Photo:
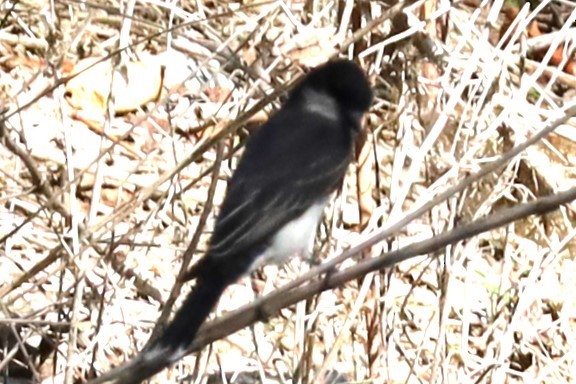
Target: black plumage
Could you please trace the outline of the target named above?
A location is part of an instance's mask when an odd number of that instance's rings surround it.
[[[278,262],[294,254],[303,254],[308,251],[330,195],[341,184],[347,168],[352,159],[354,138],[361,127],[361,118],[372,102],[372,91],[362,70],[349,60],[336,60],[324,64],[314,69],[300,81],[290,93],[286,102],[250,139],[231,179],[215,225],[207,253],[188,273],[187,279],[195,279],[195,285],[161,336],[139,355],[142,368],[129,382],[139,382],[182,357],[193,340],[198,330],[218,301],[225,288],[256,267],[271,262]]]

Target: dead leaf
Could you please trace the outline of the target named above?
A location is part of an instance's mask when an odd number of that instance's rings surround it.
[[[308,67],[314,67],[328,60],[336,51],[333,39],[335,31],[331,28],[318,29],[313,35],[305,31],[294,36],[288,41],[280,41],[278,47],[281,53],[295,62]]]
[[[149,102],[157,99],[160,93],[162,85],[162,70],[157,61],[147,58],[140,61],[129,62],[125,65],[112,68],[111,63],[107,61],[98,62],[100,58],[93,57],[82,60],[74,66],[70,73],[82,73],[68,81],[66,86],[67,98],[68,103],[75,109],[104,115],[107,109],[108,100],[111,101],[113,110],[117,113],[124,113],[133,111]]]

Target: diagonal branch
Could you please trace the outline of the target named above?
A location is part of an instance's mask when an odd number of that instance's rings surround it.
[[[187,350],[188,354],[194,352],[215,341],[230,335],[254,323],[266,320],[275,315],[282,309],[327,290],[336,288],[350,281],[361,278],[369,273],[394,266],[398,263],[421,255],[432,254],[445,247],[477,235],[509,224],[532,215],[544,215],[576,199],[576,187],[566,191],[540,198],[532,202],[517,205],[497,212],[468,224],[457,227],[453,230],[413,244],[375,258],[364,260],[345,270],[335,271],[332,267],[324,277],[292,289],[287,292],[282,288],[247,305],[204,325],[199,331],[198,336]],[[128,363],[112,370],[92,381],[88,384],[129,382],[135,372],[154,366],[164,364],[161,355],[145,361],[140,354]],[[373,244],[369,244],[360,249],[356,248],[345,252],[341,256],[351,257],[368,249]],[[283,295],[278,295],[277,291],[283,291]]]
[[[262,321],[274,315],[284,308],[324,291],[338,287],[348,282],[362,277],[369,273],[393,266],[401,262],[421,255],[432,254],[445,247],[488,231],[496,229],[532,215],[543,215],[557,209],[561,206],[576,200],[576,187],[565,191],[540,198],[530,203],[519,204],[513,207],[501,210],[483,218],[420,242],[414,243],[395,251],[390,252],[375,258],[364,260],[349,268],[342,271],[327,273],[325,277],[302,286],[295,288],[279,297],[274,292],[218,319],[206,324],[199,332],[197,337],[189,348],[188,352],[198,351],[209,343],[216,341],[258,321]],[[351,256],[361,253],[365,249],[355,250]],[[350,254],[349,250],[342,254]]]

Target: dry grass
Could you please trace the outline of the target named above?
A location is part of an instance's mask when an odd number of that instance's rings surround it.
[[[575,5],[561,1],[564,23],[541,62],[524,58],[534,40],[512,29],[508,44],[495,45],[503,16],[498,6],[447,5],[445,1],[420,1],[406,8],[407,20],[391,17],[376,2],[348,8],[354,2],[192,2],[188,4],[164,2],[90,3],[25,1],[2,4],[0,43],[1,132],[0,171],[0,224],[1,370],[7,383],[19,377],[42,383],[80,382],[127,360],[146,344],[178,274],[186,247],[195,238],[193,261],[201,256],[213,222],[212,202],[217,208],[245,137],[277,104],[271,92],[280,91],[309,64],[320,62],[339,51],[355,55],[370,75],[377,98],[365,124],[369,131],[363,160],[351,170],[321,229],[316,252],[321,261],[391,224],[540,131],[573,98],[576,78],[548,64],[554,48],[568,38],[565,50],[574,53]],[[217,342],[155,377],[153,383],[173,383],[191,375],[195,382],[210,382],[515,383],[576,383],[576,349],[575,208],[573,204],[543,216],[530,217],[405,262],[312,297]],[[486,177],[451,196],[362,255],[365,259],[436,235],[499,210],[576,186],[576,128],[571,118],[550,135]],[[100,116],[102,131],[91,129],[70,114],[62,83],[62,69],[68,61],[91,55],[102,56],[111,67],[122,67],[131,57],[154,53],[165,68],[165,87],[159,99],[130,114],[116,115],[109,110]],[[239,307],[293,280],[308,269],[308,264],[295,259],[283,268],[269,267],[227,289],[215,316]],[[516,20],[523,26],[536,17],[549,17],[550,4],[531,12],[524,8]],[[224,151],[218,177],[212,177],[220,148]],[[442,44],[436,26],[447,25],[447,40]],[[424,12],[425,23],[417,24],[418,12]]]

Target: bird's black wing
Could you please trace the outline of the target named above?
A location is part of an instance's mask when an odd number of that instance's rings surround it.
[[[191,271],[188,277],[192,278],[204,273],[215,266],[221,272],[229,269],[232,274],[244,274],[262,249],[276,232],[286,224],[301,215],[314,204],[327,197],[341,182],[350,160],[352,147],[352,129],[342,126],[345,122],[335,117],[329,118],[297,106],[281,110],[253,135],[246,148],[243,156],[228,186],[227,194],[218,217],[207,254]]]

